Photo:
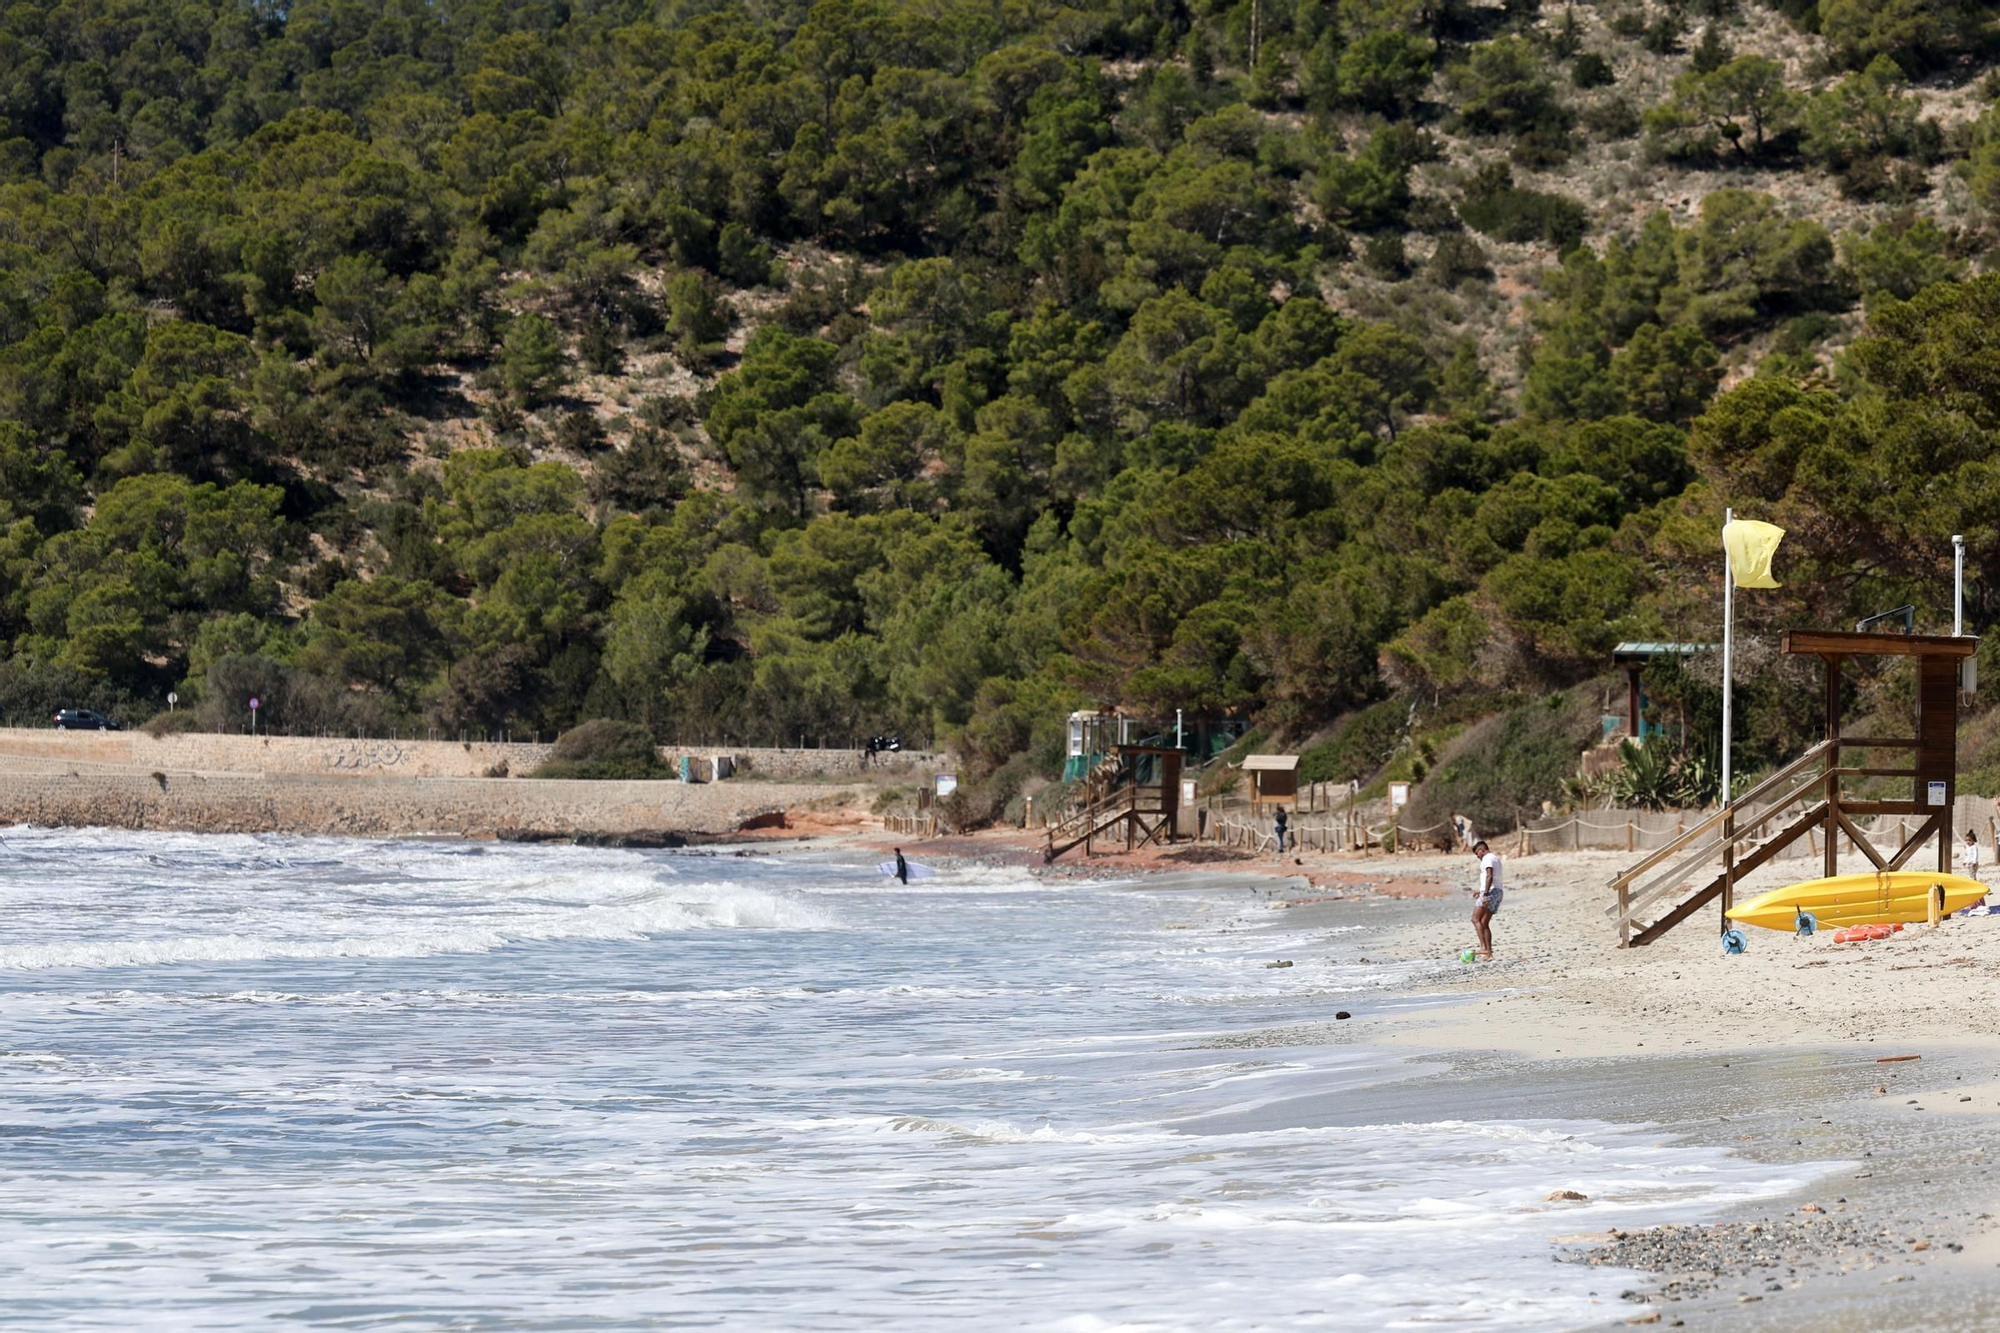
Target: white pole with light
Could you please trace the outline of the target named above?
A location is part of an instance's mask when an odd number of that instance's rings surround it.
[[[1733,591],[1735,584],[1732,560],[1725,541],[1725,595],[1722,682],[1721,799],[1723,807],[1731,805],[1732,682],[1733,650]],[[1733,509],[1725,509],[1725,533],[1729,523],[1733,521]]]
[[[1953,637],[1960,637],[1963,632],[1964,537],[1956,534],[1952,538],[1954,550],[1954,604]]]

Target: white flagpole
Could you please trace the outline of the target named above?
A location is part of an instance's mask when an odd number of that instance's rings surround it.
[[[1725,542],[1725,592],[1722,698],[1721,803],[1725,808],[1732,803],[1731,773],[1733,648],[1733,567]],[[1725,528],[1733,519],[1733,509],[1725,509]]]

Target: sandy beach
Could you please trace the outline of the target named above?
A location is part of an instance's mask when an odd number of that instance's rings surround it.
[[[1383,955],[1434,964],[1417,987],[1428,1003],[1355,1008],[1338,1039],[1405,1049],[1423,1073],[1328,1104],[1271,1108],[1297,1124],[1380,1123],[1404,1112],[1426,1119],[1442,1104],[1457,1118],[1587,1117],[1655,1126],[1664,1137],[1770,1162],[1822,1165],[1822,1175],[1796,1196],[1751,1206],[1717,1224],[1609,1234],[1584,1227],[1551,1235],[1551,1259],[1652,1273],[1652,1283],[1606,1289],[1604,1327],[1643,1324],[1722,1330],[1989,1328],[1981,1310],[2000,1290],[2000,1188],[1987,1177],[1985,1139],[2000,1115],[2000,921],[1980,917],[1911,928],[1885,942],[1853,945],[1753,929],[1743,955],[1720,950],[1718,914],[1710,908],[1647,948],[1619,949],[1604,910],[1625,853],[1546,853],[1509,859],[1507,904],[1495,924],[1497,962],[1462,966],[1474,864],[1469,856],[1247,858],[1187,847],[1061,863],[1043,872],[1056,878],[1137,879],[1147,887],[1240,888],[1244,907],[1228,920],[1200,919],[1189,928],[1228,934],[1270,926],[1336,929],[1363,921],[1378,930]],[[1027,838],[1002,833],[907,847],[913,858],[1020,864],[1033,859]],[[1800,877],[1782,864],[1747,877],[1739,899]]]
[[[1588,852],[1525,857],[1510,863],[1508,904],[1496,926],[1499,961],[1439,979],[1441,988],[1466,994],[1468,1003],[1406,1017],[1384,1039],[1429,1050],[1500,1052],[1527,1063],[1574,1105],[1594,1100],[1601,1069],[1658,1090],[1631,1100],[1648,1116],[1719,1147],[1793,1160],[1838,1158],[1858,1164],[1783,1209],[1712,1229],[1715,1235],[1612,1242],[1600,1258],[1661,1269],[1667,1308],[1691,1327],[1864,1329],[1990,1327],[1977,1308],[2000,1286],[2000,1241],[1994,1233],[2000,1190],[1985,1174],[1985,1138],[1999,1110],[2000,923],[1979,917],[1911,928],[1887,941],[1854,945],[1752,929],[1743,955],[1724,954],[1713,908],[1646,948],[1616,949],[1603,909],[1624,854]],[[1470,936],[1458,913],[1402,931],[1394,946],[1408,956],[1447,956]],[[1467,881],[1469,858],[1411,859],[1407,869],[1449,882]],[[1774,865],[1748,878],[1744,896],[1795,881],[1801,872]]]

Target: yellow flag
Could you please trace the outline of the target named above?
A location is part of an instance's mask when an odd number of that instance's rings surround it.
[[[1723,538],[1736,586],[1746,588],[1775,588],[1780,586],[1771,573],[1771,563],[1777,549],[1785,534],[1784,530],[1772,524],[1750,520],[1733,520],[1724,525]]]

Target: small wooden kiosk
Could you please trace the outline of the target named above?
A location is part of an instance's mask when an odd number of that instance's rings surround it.
[[[1250,798],[1253,811],[1268,805],[1298,807],[1298,755],[1251,755],[1244,759],[1241,766],[1250,779]]]

